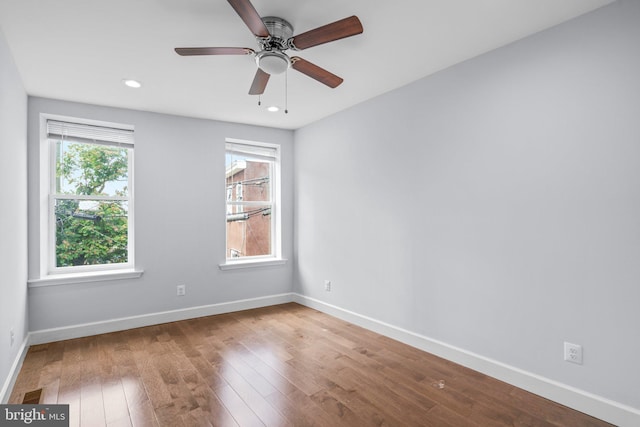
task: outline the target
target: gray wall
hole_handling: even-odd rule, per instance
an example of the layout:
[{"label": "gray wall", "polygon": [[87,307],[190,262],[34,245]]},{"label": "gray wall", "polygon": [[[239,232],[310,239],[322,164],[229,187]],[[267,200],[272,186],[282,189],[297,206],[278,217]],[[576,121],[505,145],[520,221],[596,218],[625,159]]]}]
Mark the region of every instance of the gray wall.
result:
[{"label": "gray wall", "polygon": [[[622,0],[607,7],[459,65],[296,131],[295,170],[296,199],[295,240],[297,262],[293,280],[299,293],[640,409],[638,355],[640,351],[640,260],[640,1]],[[563,362],[563,340],[584,346],[584,366]],[[324,292],[324,279],[332,280],[332,293]]]},{"label": "gray wall", "polygon": [[[38,278],[39,254],[38,206],[39,118],[41,112],[135,125],[135,216],[136,264],[145,271],[139,279],[31,288],[29,292],[30,331],[39,330],[239,300],[290,292],[292,285],[292,261],[283,266],[235,271],[220,271],[217,265],[225,260],[225,234],[224,141],[228,137],[282,144],[283,257],[292,258],[293,198],[292,169],[293,135],[290,131],[95,106],[30,97],[29,104],[29,271],[30,278]],[[177,284],[187,284],[187,296],[176,297]]]},{"label": "gray wall", "polygon": [[[0,389],[2,388],[28,330],[27,317],[27,185],[27,126],[26,122],[27,106],[27,96],[23,88],[22,82],[3,35],[0,31],[0,295]],[[10,342],[10,331],[13,327],[15,338],[12,346]]]}]

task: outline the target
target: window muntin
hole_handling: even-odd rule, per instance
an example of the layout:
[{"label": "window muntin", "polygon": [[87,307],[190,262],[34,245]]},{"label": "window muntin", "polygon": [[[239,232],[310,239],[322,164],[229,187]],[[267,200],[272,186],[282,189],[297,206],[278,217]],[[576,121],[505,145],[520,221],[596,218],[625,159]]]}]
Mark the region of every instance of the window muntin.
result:
[{"label": "window muntin", "polygon": [[47,144],[50,154],[48,210],[48,226],[49,244],[46,251],[48,259],[48,273],[71,273],[85,271],[118,269],[133,267],[133,200],[132,196],[133,154],[133,134],[132,130],[53,120],[46,120]]},{"label": "window muntin", "polygon": [[228,140],[226,146],[226,172],[225,176],[226,194],[226,261],[237,261],[249,259],[279,258],[279,218],[277,214],[279,165],[279,146],[275,145],[242,141]]}]

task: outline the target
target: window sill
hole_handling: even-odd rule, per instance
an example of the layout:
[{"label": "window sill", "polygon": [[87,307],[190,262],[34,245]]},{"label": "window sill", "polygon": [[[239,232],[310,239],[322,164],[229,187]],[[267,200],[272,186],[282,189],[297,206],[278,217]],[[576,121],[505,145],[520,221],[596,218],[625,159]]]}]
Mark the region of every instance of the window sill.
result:
[{"label": "window sill", "polygon": [[68,274],[51,275],[43,278],[28,280],[28,287],[31,288],[62,285],[82,283],[86,283],[103,281],[120,280],[136,278],[141,277],[144,272],[143,270],[126,269],[126,270],[103,271]]},{"label": "window sill", "polygon": [[277,266],[286,264],[287,259],[269,259],[267,260],[261,260],[239,261],[233,261],[222,264],[219,265],[220,270],[230,270],[261,267],[266,267]]}]

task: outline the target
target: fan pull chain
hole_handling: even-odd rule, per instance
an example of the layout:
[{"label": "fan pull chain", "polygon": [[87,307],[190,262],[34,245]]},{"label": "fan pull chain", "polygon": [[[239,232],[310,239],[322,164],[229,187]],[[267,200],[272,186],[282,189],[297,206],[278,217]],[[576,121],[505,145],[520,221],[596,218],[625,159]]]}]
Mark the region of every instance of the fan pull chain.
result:
[{"label": "fan pull chain", "polygon": [[261,95],[259,95],[258,98],[258,106],[261,106]]},{"label": "fan pull chain", "polygon": [[285,114],[288,114],[288,68],[285,72]]}]

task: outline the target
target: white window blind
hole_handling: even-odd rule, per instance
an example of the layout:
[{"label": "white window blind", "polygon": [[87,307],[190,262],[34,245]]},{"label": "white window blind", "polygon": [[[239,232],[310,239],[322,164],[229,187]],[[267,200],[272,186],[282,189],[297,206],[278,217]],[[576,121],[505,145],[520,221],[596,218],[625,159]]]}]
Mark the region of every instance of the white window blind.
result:
[{"label": "white window blind", "polygon": [[226,142],[226,148],[227,152],[233,152],[231,153],[246,155],[254,158],[258,158],[272,161],[277,159],[278,155],[277,147],[267,146],[263,144],[259,145],[252,145],[240,142]]},{"label": "white window blind", "polygon": [[104,145],[110,145],[125,148],[133,148],[134,140],[133,130],[107,127],[94,125],[66,122],[54,120],[47,120],[46,127],[47,137],[51,139],[58,139],[83,143],[98,143]]}]

